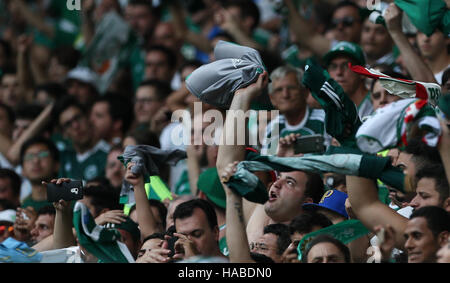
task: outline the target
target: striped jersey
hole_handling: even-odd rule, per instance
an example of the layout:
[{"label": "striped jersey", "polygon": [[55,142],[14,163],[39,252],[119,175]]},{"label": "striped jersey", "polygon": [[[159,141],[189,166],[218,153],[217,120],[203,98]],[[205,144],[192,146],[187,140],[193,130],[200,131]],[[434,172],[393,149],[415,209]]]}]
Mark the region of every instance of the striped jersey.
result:
[{"label": "striped jersey", "polygon": [[[278,116],[270,122],[266,129],[265,138],[262,148],[261,153],[264,155],[276,155],[278,143],[279,139],[288,135],[292,133],[296,134],[297,133],[301,134],[302,136],[318,134],[324,135],[327,145],[331,141],[331,137],[326,133],[325,122],[325,114],[324,110],[320,109],[311,109],[307,106],[304,119],[296,125],[289,125],[284,115],[280,115]],[[274,132],[276,132],[276,125],[278,125],[278,134]]]}]

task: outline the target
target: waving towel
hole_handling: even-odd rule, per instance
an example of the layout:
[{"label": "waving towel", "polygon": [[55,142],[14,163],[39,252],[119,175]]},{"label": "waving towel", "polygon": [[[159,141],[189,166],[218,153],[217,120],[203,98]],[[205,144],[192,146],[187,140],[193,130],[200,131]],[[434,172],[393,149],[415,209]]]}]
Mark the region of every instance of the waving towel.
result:
[{"label": "waving towel", "polygon": [[265,203],[268,199],[268,195],[267,190],[263,183],[251,172],[260,171],[270,171],[275,170],[281,172],[302,171],[318,173],[325,172],[331,172],[340,174],[358,176],[373,179],[378,178],[387,184],[401,191],[410,190],[410,188],[405,186],[405,176],[398,168],[392,167],[390,157],[382,157],[366,154],[362,154],[356,149],[330,146],[327,152],[330,155],[294,157],[287,157],[265,156],[254,154],[248,157],[246,161],[238,163],[236,172],[227,180],[223,180],[232,190],[252,202],[261,203]]},{"label": "waving towel", "polygon": [[[357,145],[362,152],[372,153],[376,153],[385,149],[401,146],[406,146],[410,138],[420,135],[422,141],[431,146],[437,146],[441,132],[440,124],[433,108],[427,102],[427,100],[409,99],[404,99],[391,103],[384,107],[378,109],[361,125],[356,134]],[[419,128],[420,132],[416,131]]]},{"label": "waving towel", "polygon": [[[350,99],[339,84],[329,76],[328,72],[322,68],[312,60],[308,59],[303,78],[303,84],[310,89],[313,96],[319,103],[326,112],[325,120],[327,133],[328,133],[335,138],[344,146],[350,146],[354,145],[354,136],[358,128],[361,123],[358,115],[358,111],[356,106]],[[351,130],[349,134],[345,133],[346,127]]]},{"label": "waving towel", "polygon": [[[135,146],[127,146],[123,154],[117,158],[124,164],[125,168],[129,162],[133,162],[136,164],[131,167],[133,174],[139,175],[143,175],[145,183],[151,183],[150,177],[159,175],[159,170],[158,168],[164,164],[175,165],[178,161],[187,157],[186,152],[178,149],[172,150],[162,150],[153,146],[143,145],[137,145]],[[134,196],[131,184],[124,180],[122,186],[120,197],[120,203],[125,203],[130,204],[134,203]],[[156,192],[157,195],[166,196],[170,196],[170,193],[166,187],[162,182],[158,182],[157,186],[149,185],[155,190],[162,190],[162,192]]]},{"label": "waving towel", "polygon": [[395,0],[394,3],[408,15],[412,23],[416,26],[418,30],[424,33],[428,36],[431,36],[436,29],[440,29],[448,38],[450,31],[450,13],[445,2],[441,0]]},{"label": "waving towel", "polygon": [[438,100],[441,95],[441,88],[439,84],[433,83],[428,83],[409,80],[393,78],[384,74],[373,69],[368,69],[361,66],[353,66],[349,64],[350,67],[353,72],[375,79],[379,79],[381,85],[391,94],[399,96],[403,98],[416,98],[428,100],[431,104],[436,105]]},{"label": "waving towel", "polygon": [[115,229],[110,229],[99,226],[95,222],[87,207],[82,202],[76,202],[74,209],[73,222],[77,235],[78,240],[81,246],[98,258],[101,262],[108,263],[130,263],[134,262],[133,257],[125,244],[119,241],[121,234]]},{"label": "waving towel", "polygon": [[261,73],[263,73],[265,68],[259,53],[254,49],[223,41],[219,41],[214,50],[216,61],[202,66],[196,69],[186,80],[186,86],[188,90],[202,101],[215,106],[223,108],[229,108],[235,91],[245,87],[256,81]]}]

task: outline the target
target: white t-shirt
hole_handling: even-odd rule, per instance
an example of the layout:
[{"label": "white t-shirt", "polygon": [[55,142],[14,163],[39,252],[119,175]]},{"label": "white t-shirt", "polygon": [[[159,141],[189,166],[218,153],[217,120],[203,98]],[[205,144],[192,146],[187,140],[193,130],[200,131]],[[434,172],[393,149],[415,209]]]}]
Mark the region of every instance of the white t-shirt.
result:
[{"label": "white t-shirt", "polygon": [[442,77],[445,70],[450,67],[450,65],[449,65],[441,71],[435,74],[434,75],[437,82],[437,83],[441,85],[442,83]]}]

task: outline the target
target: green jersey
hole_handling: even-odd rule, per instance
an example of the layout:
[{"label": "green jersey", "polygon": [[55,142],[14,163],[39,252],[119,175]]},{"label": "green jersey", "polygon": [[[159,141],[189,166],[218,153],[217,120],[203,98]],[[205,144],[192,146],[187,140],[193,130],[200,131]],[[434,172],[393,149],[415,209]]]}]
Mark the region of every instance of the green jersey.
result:
[{"label": "green jersey", "polygon": [[66,149],[60,153],[60,169],[59,176],[68,178],[90,180],[98,176],[105,176],[105,168],[107,157],[110,147],[106,142],[102,140],[90,150],[82,154],[78,154],[72,149]]},{"label": "green jersey", "polygon": [[32,199],[31,194],[30,196],[24,199],[21,206],[23,208],[27,208],[25,207],[31,206],[36,212],[43,207],[48,206],[53,206],[53,204],[52,202],[44,201],[36,201]]},{"label": "green jersey", "polygon": [[[321,109],[311,109],[307,106],[304,118],[301,122],[296,125],[289,125],[284,115],[280,115],[270,122],[266,129],[265,140],[261,152],[264,155],[276,155],[277,148],[279,139],[288,135],[292,133],[296,134],[298,133],[304,136],[309,135],[320,134],[325,136],[327,141],[331,139],[326,132],[325,123],[325,112]],[[278,133],[280,134],[275,133],[277,124],[278,126]]]},{"label": "green jersey", "polygon": [[75,42],[78,36],[81,32],[81,11],[68,9],[66,1],[56,0],[50,0],[49,8],[53,15],[51,19],[46,20],[47,24],[52,25],[54,29],[54,37],[50,38],[42,32],[35,30],[34,37],[37,44],[43,45],[48,47],[51,49],[56,48],[62,46],[68,45],[72,46]]}]

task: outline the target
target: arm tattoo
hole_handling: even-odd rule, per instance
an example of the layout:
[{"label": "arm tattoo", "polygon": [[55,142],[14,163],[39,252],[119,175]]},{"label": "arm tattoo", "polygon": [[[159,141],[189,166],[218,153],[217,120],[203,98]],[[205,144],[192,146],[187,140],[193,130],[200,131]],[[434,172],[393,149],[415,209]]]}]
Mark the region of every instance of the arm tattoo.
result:
[{"label": "arm tattoo", "polygon": [[239,220],[242,224],[244,222],[243,211],[242,207],[242,203],[238,202],[236,202],[235,204],[234,202],[234,207],[236,210],[238,214]]}]

